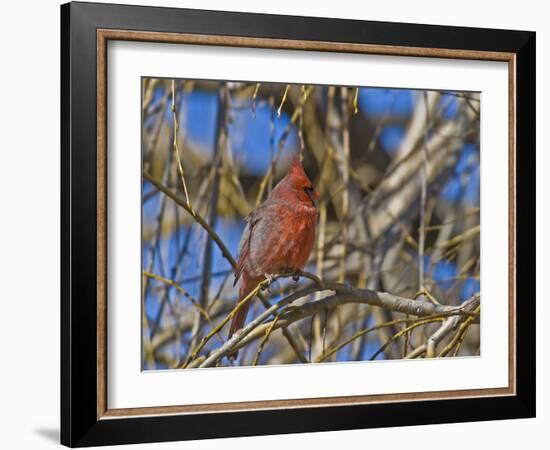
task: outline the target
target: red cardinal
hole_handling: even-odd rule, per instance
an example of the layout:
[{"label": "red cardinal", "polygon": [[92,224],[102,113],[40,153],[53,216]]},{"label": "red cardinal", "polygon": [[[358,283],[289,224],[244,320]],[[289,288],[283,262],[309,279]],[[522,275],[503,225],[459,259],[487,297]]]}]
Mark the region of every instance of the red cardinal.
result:
[{"label": "red cardinal", "polygon": [[[239,298],[242,299],[254,289],[267,275],[294,271],[303,268],[308,259],[314,245],[317,210],[315,202],[319,197],[299,160],[295,158],[287,174],[275,187],[264,202],[257,207],[246,219],[247,223],[239,245],[239,255],[235,272],[235,284],[239,281]],[[229,337],[244,326],[250,302],[246,302],[234,316],[230,328]],[[236,352],[229,356],[236,358]]]}]

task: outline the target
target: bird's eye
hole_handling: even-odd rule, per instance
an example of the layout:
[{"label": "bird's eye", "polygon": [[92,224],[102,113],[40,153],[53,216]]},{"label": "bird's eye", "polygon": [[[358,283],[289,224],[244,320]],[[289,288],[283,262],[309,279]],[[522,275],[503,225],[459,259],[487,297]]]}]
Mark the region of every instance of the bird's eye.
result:
[{"label": "bird's eye", "polygon": [[315,206],[315,201],[316,197],[315,190],[312,186],[307,186],[303,188],[303,190],[311,202],[312,205]]}]

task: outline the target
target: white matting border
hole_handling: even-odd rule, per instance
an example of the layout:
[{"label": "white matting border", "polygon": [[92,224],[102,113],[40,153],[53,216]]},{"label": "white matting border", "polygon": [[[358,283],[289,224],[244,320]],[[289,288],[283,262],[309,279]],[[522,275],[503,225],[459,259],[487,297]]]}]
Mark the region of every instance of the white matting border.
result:
[{"label": "white matting border", "polygon": [[[508,68],[506,62],[497,62],[240,48],[109,41],[108,46],[108,285],[108,352],[107,405],[109,409],[342,396],[504,387],[508,384],[508,227],[503,225],[508,223]],[[299,365],[141,372],[141,206],[140,79],[143,75],[161,77],[264,81],[276,82],[482,91],[481,128],[481,281],[483,322],[481,327],[482,357],[469,358]]]}]

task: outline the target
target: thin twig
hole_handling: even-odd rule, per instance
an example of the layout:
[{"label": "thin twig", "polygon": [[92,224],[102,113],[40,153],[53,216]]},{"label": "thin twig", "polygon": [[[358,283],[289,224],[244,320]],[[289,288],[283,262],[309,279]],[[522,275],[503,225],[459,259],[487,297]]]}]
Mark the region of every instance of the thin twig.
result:
[{"label": "thin twig", "polygon": [[403,335],[416,328],[430,323],[441,321],[444,320],[440,317],[436,317],[436,318],[417,321],[403,329],[394,335],[385,343],[371,356],[370,360],[375,360],[378,355],[385,351],[385,349]]},{"label": "thin twig", "polygon": [[268,340],[274,327],[279,319],[280,315],[279,313],[271,323],[270,327],[267,330],[265,336],[262,340],[259,346],[256,354],[254,359],[252,363],[253,366],[256,366],[259,360],[259,359],[264,347]]},{"label": "thin twig", "polygon": [[353,105],[354,110],[354,114],[356,114],[359,112],[358,103],[359,88],[355,88],[354,90]]},{"label": "thin twig", "polygon": [[277,117],[280,117],[282,109],[287,97],[290,86],[288,83],[285,88],[285,90],[279,106],[277,110]]},{"label": "thin twig", "polygon": [[171,190],[165,187],[148,173],[144,171],[143,177],[152,184],[160,191],[183,208],[196,220],[199,225],[205,229],[205,230],[216,243],[221,251],[224,258],[228,260],[232,267],[236,267],[236,262],[227,248],[219,236],[199,213],[191,208],[187,202],[178,197],[178,195]]},{"label": "thin twig", "polygon": [[255,120],[256,116],[256,101],[259,90],[261,83],[257,82],[259,83],[256,83],[252,99],[252,111],[253,117]]},{"label": "thin twig", "polygon": [[174,152],[176,156],[180,176],[186,199],[187,204],[191,210],[193,209],[191,205],[184,175],[183,167],[181,161],[179,153],[178,145],[177,140],[178,142],[179,124],[177,118],[177,114],[175,102],[175,80],[172,80],[171,89],[172,87],[172,101],[171,106],[173,118],[173,128],[174,132],[173,141],[173,146]]},{"label": "thin twig", "polygon": [[143,271],[143,275],[147,277],[152,278],[163,283],[173,287],[181,293],[182,293],[184,297],[188,299],[192,303],[194,307],[198,309],[205,319],[210,320],[208,313],[201,307],[196,299],[192,296],[181,286],[174,281],[153,273],[147,271]]},{"label": "thin twig", "polygon": [[[461,344],[463,340],[470,325],[472,324],[474,316],[470,316],[465,319],[461,324],[456,334],[445,348],[440,352],[439,357],[443,357],[447,355],[452,349],[456,345]],[[475,311],[479,313],[480,307],[478,306]],[[458,352],[459,346],[455,353],[455,357]]]},{"label": "thin twig", "polygon": [[299,104],[292,115],[291,119],[284,130],[280,137],[276,154],[272,157],[272,162],[261,181],[256,200],[256,204],[261,203],[265,190],[271,178],[274,174],[277,162],[293,127],[302,113],[304,104],[313,90],[313,86],[308,86],[303,93]]},{"label": "thin twig", "polygon": [[403,323],[408,324],[406,323],[415,322],[421,320],[441,319],[442,317],[439,315],[435,315],[431,316],[428,316],[421,319],[417,318],[411,318],[397,319],[387,322],[382,323],[371,327],[366,328],[357,332],[349,338],[337,346],[331,349],[324,354],[317,358],[316,362],[321,362],[327,358],[334,354],[352,342],[361,337],[369,333],[380,329]]},{"label": "thin twig", "polygon": [[258,284],[249,294],[239,301],[230,313],[215,327],[205,336],[197,346],[190,354],[190,357],[187,365],[184,365],[184,368],[193,360],[197,357],[198,354],[213,336],[220,332],[224,325],[228,323],[240,309],[254,297],[258,293],[260,289],[269,285],[271,280],[266,279]]}]

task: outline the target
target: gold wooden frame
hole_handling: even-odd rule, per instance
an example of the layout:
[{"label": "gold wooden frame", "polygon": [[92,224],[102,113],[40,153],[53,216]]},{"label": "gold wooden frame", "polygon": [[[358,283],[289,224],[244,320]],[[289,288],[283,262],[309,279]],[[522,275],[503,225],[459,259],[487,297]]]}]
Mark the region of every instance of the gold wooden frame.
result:
[{"label": "gold wooden frame", "polygon": [[[515,294],[516,278],[516,171],[515,163],[516,145],[515,129],[516,125],[516,57],[515,53],[379,45],[255,38],[228,36],[187,34],[104,29],[97,29],[97,36],[97,337],[97,419],[105,419],[121,417],[178,414],[210,413],[253,410],[353,405],[358,404],[505,396],[516,396],[516,298]],[[107,344],[107,228],[106,214],[107,210],[107,113],[107,44],[109,40],[133,41],[279,49],[374,54],[397,56],[426,57],[499,61],[508,63],[509,81],[509,223],[508,241],[509,253],[509,292],[508,387],[500,388],[440,391],[413,393],[257,401],[192,405],[157,406],[132,408],[109,409],[107,403],[107,366],[106,362]]]}]

